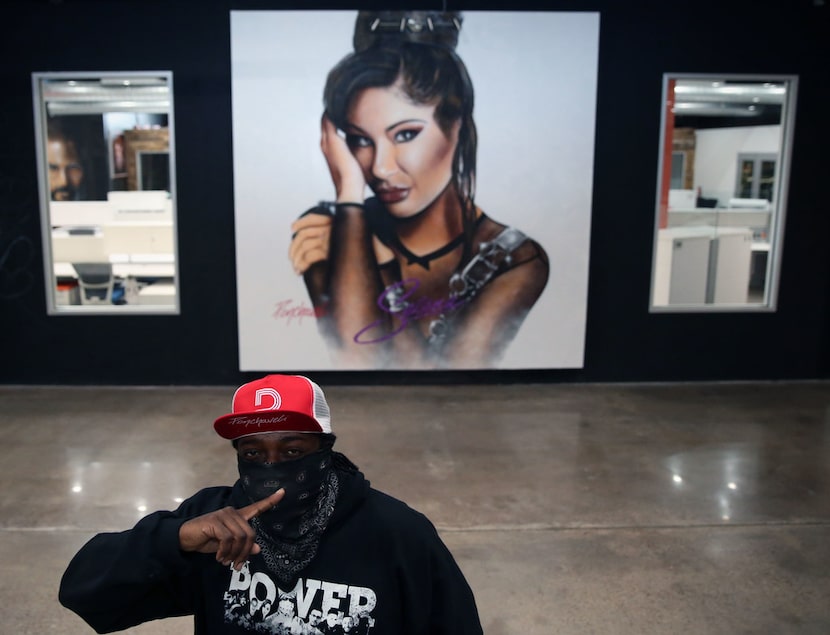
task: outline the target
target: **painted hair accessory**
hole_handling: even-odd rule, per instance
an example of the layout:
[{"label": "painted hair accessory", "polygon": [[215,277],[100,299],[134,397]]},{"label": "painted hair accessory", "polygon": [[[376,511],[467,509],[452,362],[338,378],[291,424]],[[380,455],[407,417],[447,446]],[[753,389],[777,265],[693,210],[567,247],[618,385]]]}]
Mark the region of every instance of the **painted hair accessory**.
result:
[{"label": "painted hair accessory", "polygon": [[279,375],[273,374],[242,385],[234,393],[231,412],[216,419],[214,429],[223,438],[235,440],[245,436],[270,432],[298,432],[332,434],[329,407],[323,392],[317,384],[306,377],[297,375]]},{"label": "painted hair accessory", "polygon": [[455,50],[463,19],[459,12],[421,11],[388,11],[360,11],[356,21],[353,42],[355,52],[361,52],[374,45],[386,43],[399,43],[403,41],[442,47],[448,50]]}]

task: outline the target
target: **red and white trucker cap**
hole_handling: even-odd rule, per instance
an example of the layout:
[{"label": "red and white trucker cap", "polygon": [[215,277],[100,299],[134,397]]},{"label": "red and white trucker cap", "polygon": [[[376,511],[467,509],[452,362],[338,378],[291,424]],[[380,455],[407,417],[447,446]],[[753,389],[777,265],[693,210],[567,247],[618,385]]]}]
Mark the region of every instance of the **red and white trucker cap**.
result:
[{"label": "red and white trucker cap", "polygon": [[316,383],[303,376],[278,375],[274,374],[242,385],[236,391],[232,400],[232,412],[218,418],[213,425],[219,435],[230,440],[261,433],[287,431],[331,434],[330,413],[323,391]]}]

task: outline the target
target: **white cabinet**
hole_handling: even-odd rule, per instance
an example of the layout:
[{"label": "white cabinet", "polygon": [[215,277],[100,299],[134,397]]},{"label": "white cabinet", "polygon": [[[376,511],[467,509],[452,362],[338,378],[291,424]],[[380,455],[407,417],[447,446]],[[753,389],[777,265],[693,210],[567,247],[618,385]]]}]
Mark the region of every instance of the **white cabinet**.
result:
[{"label": "white cabinet", "polygon": [[697,227],[676,227],[659,230],[655,258],[655,272],[652,300],[654,306],[679,305],[695,305],[717,303],[746,303],[748,297],[752,239],[752,232],[746,228],[717,228],[701,226]]},{"label": "white cabinet", "polygon": [[706,302],[720,304],[742,304],[748,301],[750,269],[752,258],[752,231],[744,228],[719,228],[712,242],[710,272],[709,295]]}]

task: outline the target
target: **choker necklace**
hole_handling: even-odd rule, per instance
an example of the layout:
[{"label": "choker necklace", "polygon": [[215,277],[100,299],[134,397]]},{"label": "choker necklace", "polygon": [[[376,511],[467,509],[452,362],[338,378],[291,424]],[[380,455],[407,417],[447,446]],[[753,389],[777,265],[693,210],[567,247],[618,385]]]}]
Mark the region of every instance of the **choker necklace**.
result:
[{"label": "choker necklace", "polygon": [[[406,259],[408,264],[417,264],[426,270],[430,270],[430,262],[451,252],[463,243],[464,236],[463,232],[443,246],[427,254],[420,256],[415,254],[405,247],[396,233],[392,234],[393,248],[400,252]],[[481,214],[475,221],[474,228],[478,227],[484,218],[484,214]]]}]

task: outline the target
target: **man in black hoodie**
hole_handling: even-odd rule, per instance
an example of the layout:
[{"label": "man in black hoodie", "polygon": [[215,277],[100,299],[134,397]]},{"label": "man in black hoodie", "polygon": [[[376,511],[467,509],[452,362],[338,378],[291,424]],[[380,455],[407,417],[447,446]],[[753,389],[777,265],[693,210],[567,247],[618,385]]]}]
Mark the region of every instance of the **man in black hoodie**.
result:
[{"label": "man in black hoodie", "polygon": [[374,489],[350,460],[335,450],[328,405],[320,386],[302,376],[270,375],[239,387],[233,397],[232,412],[217,419],[213,428],[236,449],[240,479],[231,487],[212,487],[199,491],[173,511],[159,511],[144,518],[130,531],[95,535],[72,560],[61,582],[60,601],[101,633],[124,629],[154,619],[192,614],[195,634],[260,633],[314,633],[314,616],[336,613],[365,628],[370,635],[481,635],[482,631],[472,591],[429,519],[397,500]]}]

